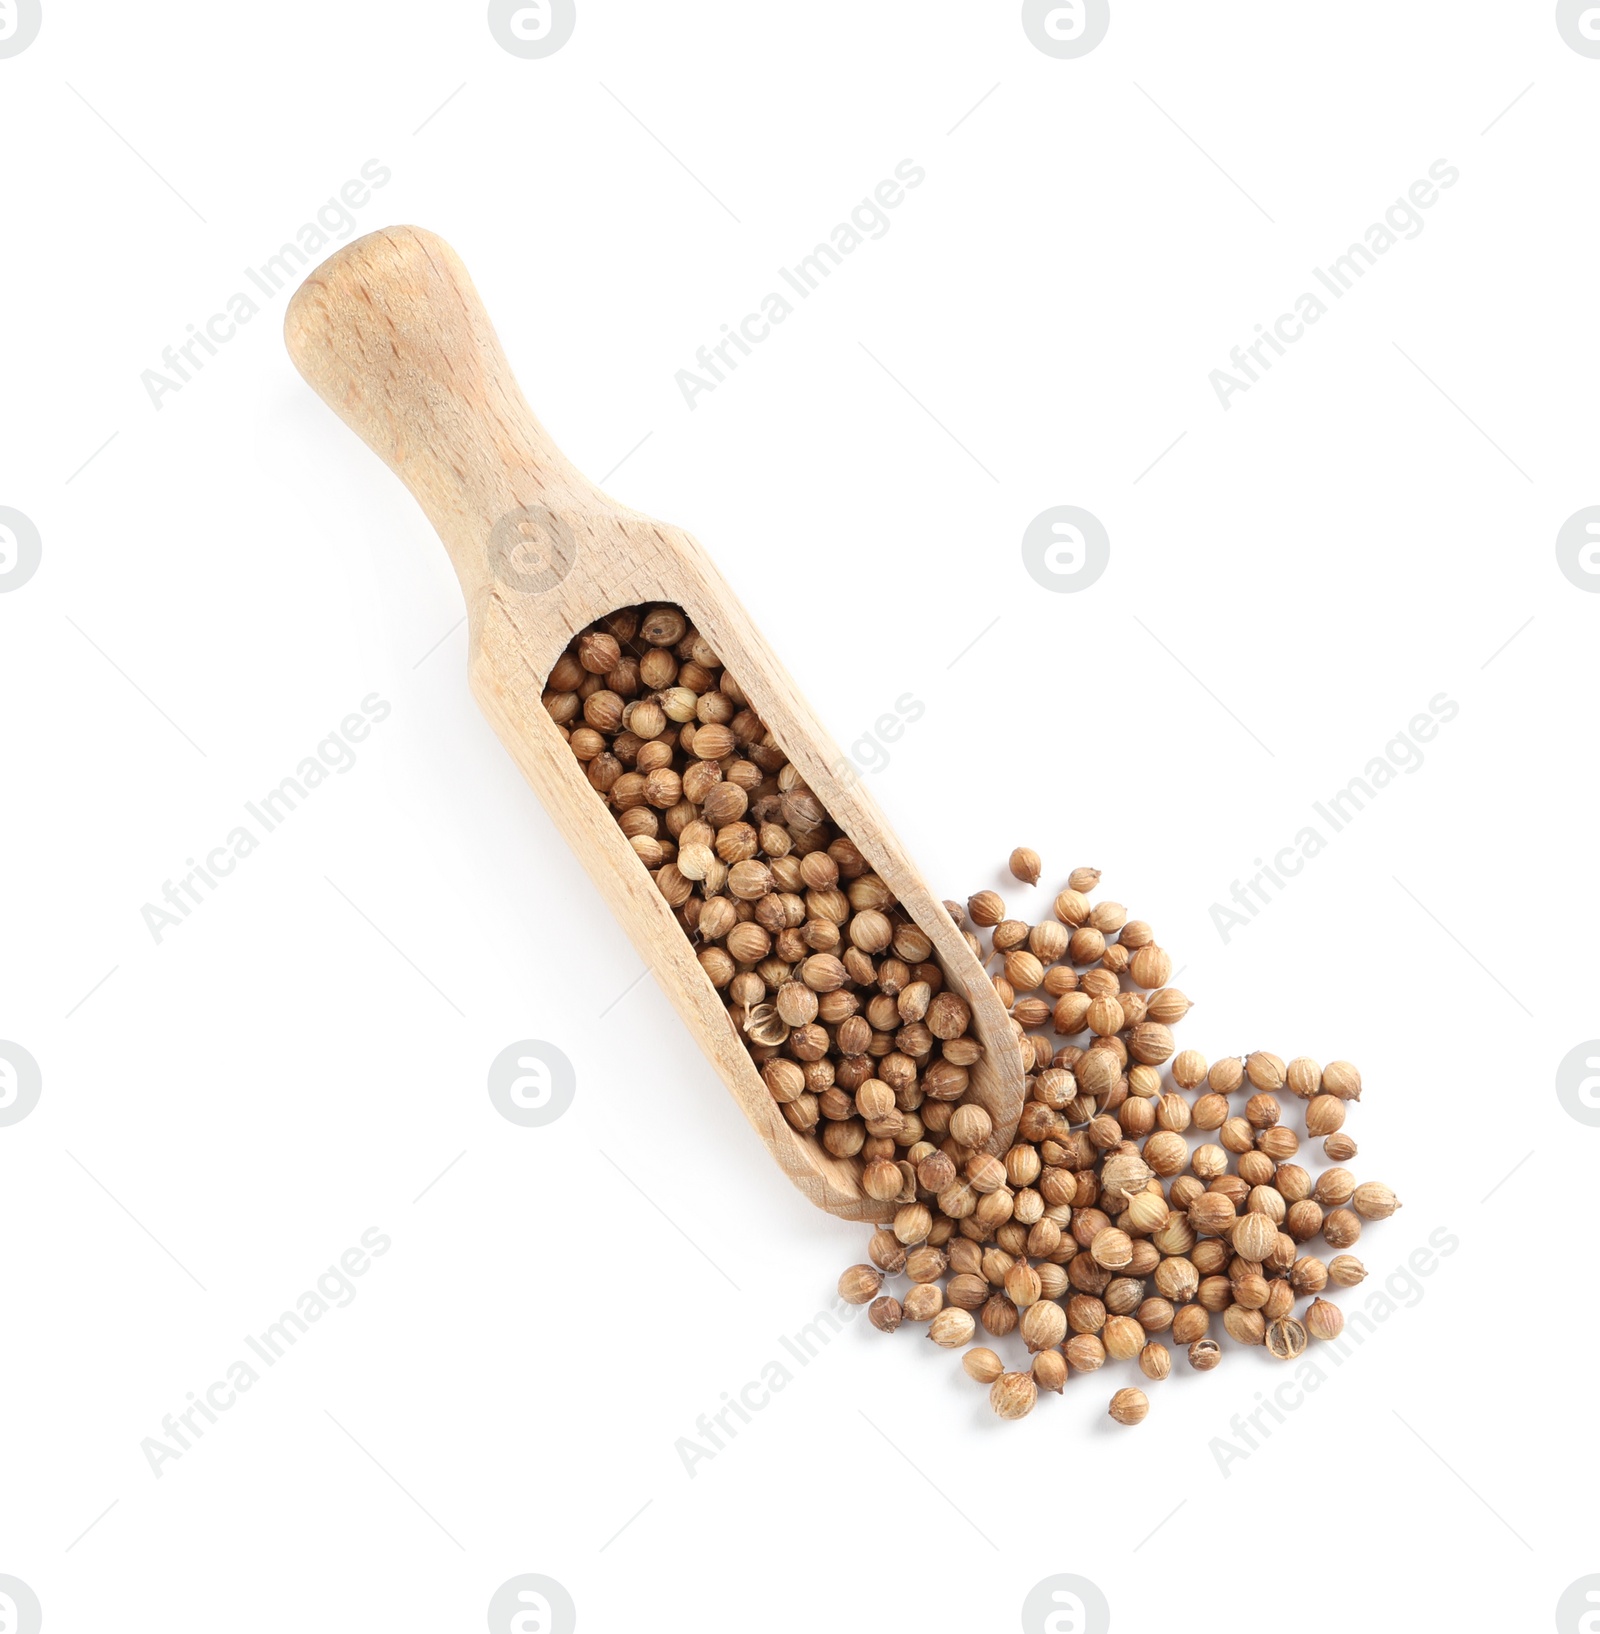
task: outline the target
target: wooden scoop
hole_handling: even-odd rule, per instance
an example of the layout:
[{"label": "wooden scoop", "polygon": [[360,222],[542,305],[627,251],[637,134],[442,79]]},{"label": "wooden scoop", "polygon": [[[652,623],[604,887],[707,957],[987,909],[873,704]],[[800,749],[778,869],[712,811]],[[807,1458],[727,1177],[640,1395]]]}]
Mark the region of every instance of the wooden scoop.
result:
[{"label": "wooden scoop", "polygon": [[773,1156],[809,1200],[843,1218],[880,1219],[894,1211],[861,1191],[859,1161],[833,1158],[815,1138],[792,1130],[765,1086],[716,990],[696,961],[697,951],[540,701],[544,681],[570,640],[593,621],[629,605],[662,601],[679,606],[711,645],[799,773],[931,940],[951,987],[967,1000],[984,1057],[972,1070],[972,1095],[992,1115],[996,1153],[1010,1146],[1024,1096],[1021,1057],[1010,1020],[983,969],[707,555],[689,535],[620,506],[582,476],[564,457],[527,406],[466,270],[446,242],[418,228],[398,227],[372,233],[341,249],[305,280],[285,314],[286,345],[302,376],[406,484],[441,537],[459,575],[468,613],[469,684],[478,703]]}]

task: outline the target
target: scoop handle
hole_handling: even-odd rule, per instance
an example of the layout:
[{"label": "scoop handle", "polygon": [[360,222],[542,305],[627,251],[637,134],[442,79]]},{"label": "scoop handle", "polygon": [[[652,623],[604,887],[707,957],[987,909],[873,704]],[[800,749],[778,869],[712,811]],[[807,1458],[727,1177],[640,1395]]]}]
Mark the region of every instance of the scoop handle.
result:
[{"label": "scoop handle", "polygon": [[340,249],[307,278],[289,303],[284,325],[287,349],[302,377],[397,474],[418,501],[447,547],[471,613],[477,614],[495,583],[526,594],[544,578],[565,577],[574,564],[566,515],[601,510],[623,514],[567,460],[528,406],[467,269],[447,242],[424,229],[399,225],[373,232]]}]

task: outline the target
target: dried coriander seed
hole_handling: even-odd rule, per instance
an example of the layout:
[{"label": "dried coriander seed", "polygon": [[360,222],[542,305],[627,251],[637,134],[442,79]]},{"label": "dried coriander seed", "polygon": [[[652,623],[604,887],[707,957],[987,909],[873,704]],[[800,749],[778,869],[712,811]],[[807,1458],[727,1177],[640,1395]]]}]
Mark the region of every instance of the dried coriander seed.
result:
[{"label": "dried coriander seed", "polygon": [[995,891],[982,891],[969,898],[967,905],[967,913],[975,927],[988,928],[998,925],[1005,916],[1005,905],[1003,900]]},{"label": "dried coriander seed", "polygon": [[878,1293],[883,1281],[883,1274],[874,1267],[867,1265],[857,1265],[849,1268],[841,1275],[838,1285],[839,1295],[848,1303],[856,1305],[868,1304]]},{"label": "dried coriander seed", "polygon": [[1286,1080],[1286,1068],[1282,1059],[1270,1052],[1258,1051],[1249,1056],[1245,1063],[1246,1072],[1250,1082],[1257,1090],[1273,1092],[1283,1087]]},{"label": "dried coriander seed", "polygon": [[937,1284],[921,1283],[911,1286],[902,1302],[904,1319],[916,1323],[930,1322],[944,1309],[944,1292]]},{"label": "dried coriander seed", "polygon": [[1333,1135],[1342,1128],[1346,1115],[1346,1103],[1333,1095],[1316,1095],[1307,1104],[1305,1114],[1306,1132],[1312,1138],[1321,1138]]},{"label": "dried coriander seed", "polygon": [[1009,868],[1012,875],[1026,885],[1033,886],[1037,884],[1041,874],[1042,862],[1038,852],[1026,847],[1017,847],[1011,854],[1009,861]]},{"label": "dried coriander seed", "polygon": [[952,1307],[946,1307],[938,1312],[930,1323],[928,1337],[932,1342],[944,1348],[958,1348],[971,1342],[975,1329],[975,1322],[969,1311]]},{"label": "dried coriander seed", "polygon": [[1306,1314],[1306,1330],[1313,1337],[1319,1340],[1330,1341],[1338,1338],[1344,1327],[1343,1312],[1333,1303],[1318,1298],[1313,1301]]},{"label": "dried coriander seed", "polygon": [[1299,1322],[1287,1317],[1283,1317],[1270,1323],[1266,1330],[1264,1343],[1268,1353],[1278,1360],[1292,1360],[1297,1358],[1305,1351],[1307,1340],[1307,1328]]},{"label": "dried coriander seed", "polygon": [[1109,1408],[1109,1416],[1118,1423],[1127,1426],[1132,1426],[1142,1422],[1148,1414],[1149,1406],[1148,1398],[1142,1390],[1132,1387],[1119,1389],[1112,1397]]},{"label": "dried coriander seed", "polygon": [[1108,1359],[1116,1361],[1131,1360],[1141,1352],[1147,1341],[1143,1328],[1131,1317],[1118,1315],[1109,1316],[1099,1336]]},{"label": "dried coriander seed", "polygon": [[1323,1070],[1322,1089],[1342,1100],[1360,1100],[1362,1084],[1360,1071],[1348,1061],[1334,1061]]},{"label": "dried coriander seed", "polygon": [[1032,1376],[1039,1389],[1061,1394],[1068,1375],[1068,1363],[1060,1350],[1050,1349],[1041,1351],[1032,1360]]},{"label": "dried coriander seed", "polygon": [[890,1274],[895,1274],[904,1269],[907,1259],[907,1251],[891,1231],[881,1227],[874,1232],[869,1245],[869,1256],[877,1268]]},{"label": "dried coriander seed", "polygon": [[1203,1307],[1196,1305],[1186,1305],[1176,1312],[1172,1327],[1172,1337],[1175,1344],[1188,1347],[1205,1338],[1209,1329],[1209,1314]]},{"label": "dried coriander seed", "polygon": [[1051,1350],[1063,1343],[1067,1334],[1067,1318],[1063,1307],[1052,1300],[1040,1300],[1031,1305],[1023,1312],[1019,1325],[1019,1332],[1030,1352]]},{"label": "dried coriander seed", "polygon": [[1401,1205],[1393,1190],[1387,1186],[1376,1182],[1366,1182],[1356,1187],[1351,1196],[1351,1204],[1356,1213],[1366,1220],[1381,1220],[1389,1218]]},{"label": "dried coriander seed", "polygon": [[982,1384],[993,1384],[1005,1371],[1003,1362],[996,1352],[986,1347],[978,1347],[967,1352],[962,1359],[962,1367],[969,1377]]},{"label": "dried coriander seed", "polygon": [[903,1312],[900,1302],[892,1296],[880,1296],[872,1301],[868,1313],[872,1325],[880,1331],[891,1334],[899,1327],[903,1318]]},{"label": "dried coriander seed", "polygon": [[1318,1093],[1321,1086],[1322,1070],[1319,1064],[1311,1057],[1298,1057],[1288,1063],[1285,1074],[1286,1085],[1292,1093],[1305,1101]]},{"label": "dried coriander seed", "polygon": [[1171,1353],[1164,1344],[1153,1341],[1144,1346],[1139,1355],[1139,1367],[1147,1378],[1157,1382],[1166,1379],[1170,1374],[1172,1364]]},{"label": "dried coriander seed", "polygon": [[1003,1374],[993,1383],[990,1394],[991,1407],[1001,1419],[1014,1420],[1027,1416],[1037,1403],[1038,1387],[1029,1373],[1008,1372]]}]

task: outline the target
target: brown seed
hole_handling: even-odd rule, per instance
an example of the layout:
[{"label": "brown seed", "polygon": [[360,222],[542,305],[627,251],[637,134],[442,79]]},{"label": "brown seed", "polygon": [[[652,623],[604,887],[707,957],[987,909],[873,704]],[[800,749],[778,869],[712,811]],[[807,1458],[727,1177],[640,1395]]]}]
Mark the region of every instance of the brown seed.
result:
[{"label": "brown seed", "polygon": [[949,1129],[952,1138],[964,1146],[976,1149],[986,1146],[993,1132],[993,1125],[989,1113],[980,1106],[968,1104],[957,1107],[951,1115]]},{"label": "brown seed", "polygon": [[1133,1314],[1148,1334],[1170,1329],[1176,1313],[1173,1304],[1164,1297],[1143,1298]]},{"label": "brown seed", "polygon": [[1307,1135],[1313,1139],[1332,1135],[1342,1127],[1346,1116],[1345,1103],[1335,1096],[1323,1094],[1313,1097],[1306,1105],[1305,1123]]},{"label": "brown seed", "polygon": [[1036,1404],[1038,1392],[1035,1382],[1028,1373],[1003,1373],[993,1384],[990,1393],[990,1403],[996,1414],[1003,1419],[1014,1420],[1027,1416]]},{"label": "brown seed", "polygon": [[925,1241],[932,1226],[932,1213],[924,1203],[914,1202],[901,1207],[896,1213],[892,1226],[893,1233],[901,1243],[910,1246]]},{"label": "brown seed", "polygon": [[591,674],[604,675],[615,669],[622,656],[620,644],[612,635],[591,629],[579,638],[577,655],[582,668]]},{"label": "brown seed", "polygon": [[1323,1223],[1323,1210],[1321,1204],[1308,1198],[1293,1203],[1288,1210],[1284,1224],[1288,1235],[1297,1243],[1308,1241],[1321,1231]]},{"label": "brown seed", "polygon": [[1285,1200],[1291,1204],[1310,1197],[1313,1182],[1307,1170],[1297,1165],[1283,1164],[1276,1168],[1271,1182]]},{"label": "brown seed", "polygon": [[898,1165],[889,1158],[871,1160],[864,1167],[862,1175],[862,1188],[871,1199],[883,1202],[893,1201],[901,1191],[902,1177]]},{"label": "brown seed", "polygon": [[1153,990],[1163,988],[1170,979],[1172,971],[1171,957],[1162,949],[1153,943],[1140,948],[1132,955],[1128,969],[1129,975],[1139,987]]},{"label": "brown seed", "polygon": [[1387,1186],[1376,1182],[1366,1182],[1356,1187],[1351,1197],[1351,1203],[1356,1213],[1369,1220],[1381,1220],[1389,1218],[1401,1205],[1393,1190]]},{"label": "brown seed", "polygon": [[1139,1323],[1130,1316],[1115,1315],[1108,1316],[1099,1338],[1109,1360],[1129,1360],[1138,1355],[1147,1341],[1147,1337]]},{"label": "brown seed", "polygon": [[1195,1128],[1205,1131],[1219,1130],[1229,1118],[1229,1106],[1225,1097],[1219,1094],[1209,1093],[1198,1098],[1192,1108],[1192,1120]]},{"label": "brown seed", "polygon": [[1041,1281],[1039,1275],[1026,1260],[1019,1259],[1005,1272],[1004,1283],[1005,1292],[1012,1304],[1022,1310],[1031,1307],[1041,1296]]},{"label": "brown seed", "polygon": [[1035,1352],[1053,1349],[1065,1340],[1067,1332],[1066,1312],[1055,1301],[1042,1299],[1029,1305],[1023,1313],[1019,1325],[1020,1335],[1030,1351]]},{"label": "brown seed", "polygon": [[1274,1163],[1280,1163],[1294,1156],[1300,1147],[1298,1137],[1290,1127],[1280,1125],[1260,1132],[1255,1141],[1256,1148],[1272,1159]]},{"label": "brown seed", "polygon": [[993,1193],[1007,1184],[1007,1172],[1002,1161],[985,1152],[979,1152],[967,1161],[964,1172],[967,1184],[980,1195]]},{"label": "brown seed", "polygon": [[977,1347],[967,1352],[962,1359],[962,1367],[969,1377],[982,1384],[992,1384],[1004,1373],[1004,1364],[996,1352],[986,1347]]},{"label": "brown seed", "polygon": [[1247,1058],[1246,1069],[1250,1081],[1258,1090],[1274,1092],[1283,1087],[1286,1076],[1285,1063],[1271,1052],[1257,1051]]},{"label": "brown seed", "polygon": [[1231,1232],[1236,1219],[1235,1205],[1225,1194],[1214,1192],[1206,1192],[1196,1199],[1188,1208],[1188,1223],[1200,1235],[1219,1236]]},{"label": "brown seed", "polygon": [[741,900],[754,901],[765,897],[773,888],[773,879],[771,871],[766,864],[754,859],[735,862],[728,871],[727,887],[731,895]]},{"label": "brown seed", "polygon": [[1322,1068],[1313,1058],[1301,1056],[1290,1061],[1286,1069],[1285,1079],[1288,1089],[1301,1099],[1308,1099],[1317,1094],[1321,1084]]},{"label": "brown seed", "polygon": [[1013,876],[1025,884],[1031,886],[1036,885],[1040,877],[1042,866],[1041,858],[1037,852],[1027,847],[1017,847],[1011,854],[1009,861],[1009,869]]},{"label": "brown seed", "polygon": [[1318,1298],[1313,1301],[1306,1314],[1306,1330],[1316,1339],[1329,1341],[1338,1338],[1344,1327],[1344,1319],[1341,1309],[1330,1302]]},{"label": "brown seed", "polygon": [[890,1230],[880,1226],[874,1232],[869,1245],[869,1256],[876,1267],[889,1274],[897,1274],[904,1269],[908,1252]]},{"label": "brown seed", "polygon": [[868,1311],[869,1319],[874,1327],[886,1333],[892,1333],[900,1326],[903,1316],[901,1304],[897,1299],[891,1296],[880,1296],[872,1301]]},{"label": "brown seed", "polygon": [[1329,1275],[1327,1266],[1319,1259],[1313,1256],[1297,1258],[1289,1277],[1292,1290],[1298,1294],[1317,1294],[1327,1285]]},{"label": "brown seed", "polygon": [[1204,1308],[1196,1304],[1183,1306],[1175,1315],[1172,1330],[1172,1339],[1175,1344],[1188,1346],[1206,1337],[1209,1328],[1210,1316]]},{"label": "brown seed", "polygon": [[1168,1059],[1174,1052],[1174,1041],[1170,1028],[1159,1023],[1148,1022],[1135,1026],[1130,1032],[1128,1046],[1129,1052],[1136,1061],[1157,1066]]},{"label": "brown seed", "polygon": [[[819,994],[833,992],[844,986],[851,979],[844,963],[831,954],[819,953],[812,955],[803,961],[798,970],[799,977],[806,987]],[[730,888],[732,888],[732,875],[737,869],[730,871]]]},{"label": "brown seed", "polygon": [[[945,1290],[947,1301],[957,1307],[973,1311],[981,1310],[990,1294],[990,1288],[986,1279],[981,1276],[969,1273],[958,1273],[950,1278]],[[969,1239],[956,1239],[963,1242]]]},{"label": "brown seed", "polygon": [[1182,1134],[1172,1130],[1162,1130],[1150,1136],[1143,1149],[1143,1159],[1154,1174],[1166,1178],[1176,1175],[1189,1163],[1190,1155],[1186,1140]]},{"label": "brown seed", "polygon": [[997,1338],[1003,1338],[1015,1331],[1018,1325],[1017,1307],[1002,1293],[995,1293],[987,1300],[980,1313],[979,1320],[986,1332]]},{"label": "brown seed", "polygon": [[882,1273],[870,1265],[857,1265],[847,1269],[839,1278],[838,1293],[847,1303],[858,1305],[868,1304],[878,1294],[883,1278]]},{"label": "brown seed", "polygon": [[1296,1297],[1296,1293],[1287,1277],[1279,1276],[1270,1281],[1268,1298],[1262,1309],[1262,1314],[1269,1323],[1288,1317],[1292,1312]]},{"label": "brown seed", "polygon": [[1265,1260],[1275,1247],[1278,1234],[1276,1222],[1265,1213],[1251,1212],[1239,1218],[1233,1229],[1231,1240],[1236,1251],[1245,1259],[1259,1262]]},{"label": "brown seed", "polygon": [[928,1338],[943,1348],[957,1348],[970,1342],[975,1330],[975,1322],[969,1311],[948,1306],[937,1313],[930,1324]]},{"label": "brown seed", "polygon": [[1117,1270],[1129,1265],[1133,1256],[1133,1244],[1126,1233],[1114,1227],[1107,1227],[1097,1233],[1089,1246],[1089,1250],[1096,1263],[1108,1270]]},{"label": "brown seed", "polygon": [[1033,1359],[1032,1376],[1039,1389],[1051,1391],[1058,1394],[1062,1393],[1068,1374],[1066,1358],[1060,1350],[1048,1349],[1039,1352]]},{"label": "brown seed", "polygon": [[1165,1379],[1170,1375],[1172,1363],[1171,1353],[1164,1344],[1152,1341],[1144,1346],[1139,1355],[1139,1367],[1148,1379],[1158,1382]]},{"label": "brown seed", "polygon": [[1342,1100],[1360,1100],[1362,1084],[1360,1071],[1348,1061],[1334,1061],[1325,1068],[1322,1077],[1322,1089]]},{"label": "brown seed", "polygon": [[1175,1303],[1184,1303],[1193,1298],[1199,1286],[1199,1277],[1192,1263],[1179,1255],[1162,1260],[1155,1273],[1155,1282],[1162,1295]]},{"label": "brown seed", "polygon": [[1142,1390],[1132,1387],[1119,1389],[1112,1397],[1109,1408],[1109,1416],[1118,1423],[1127,1426],[1135,1425],[1143,1421],[1149,1410],[1148,1398]]},{"label": "brown seed", "polygon": [[970,1007],[955,993],[943,990],[933,998],[925,1019],[928,1029],[937,1040],[954,1040],[964,1035],[970,1022]]},{"label": "brown seed", "polygon": [[943,1290],[937,1285],[929,1283],[917,1283],[909,1289],[903,1302],[903,1312],[906,1320],[919,1323],[932,1321],[944,1308]]},{"label": "brown seed", "polygon": [[1281,1118],[1281,1107],[1275,1095],[1264,1092],[1251,1097],[1245,1108],[1246,1121],[1256,1130],[1263,1130],[1276,1126]]},{"label": "brown seed", "polygon": [[1312,1194],[1320,1202],[1332,1205],[1339,1205],[1349,1202],[1354,1193],[1357,1183],[1353,1174],[1345,1168],[1334,1168],[1325,1171],[1318,1179]]},{"label": "brown seed", "polygon": [[1328,1267],[1329,1280],[1340,1287],[1353,1287],[1362,1282],[1367,1274],[1364,1264],[1354,1255],[1340,1254],[1330,1261]]},{"label": "brown seed", "polygon": [[1205,1056],[1201,1052],[1193,1050],[1179,1051],[1173,1058],[1170,1068],[1174,1082],[1183,1090],[1193,1090],[1205,1079],[1207,1068]]},{"label": "brown seed", "polygon": [[1298,1358],[1305,1351],[1307,1340],[1307,1328],[1298,1321],[1285,1317],[1274,1321],[1268,1326],[1265,1336],[1265,1347],[1270,1355],[1279,1360],[1290,1360]]},{"label": "brown seed", "polygon": [[981,927],[994,927],[1005,917],[1005,905],[998,893],[991,891],[982,891],[968,899],[967,912],[974,925]]},{"label": "brown seed", "polygon": [[1221,1348],[1216,1341],[1209,1339],[1200,1339],[1189,1346],[1187,1354],[1191,1368],[1203,1372],[1213,1370],[1221,1360]]}]

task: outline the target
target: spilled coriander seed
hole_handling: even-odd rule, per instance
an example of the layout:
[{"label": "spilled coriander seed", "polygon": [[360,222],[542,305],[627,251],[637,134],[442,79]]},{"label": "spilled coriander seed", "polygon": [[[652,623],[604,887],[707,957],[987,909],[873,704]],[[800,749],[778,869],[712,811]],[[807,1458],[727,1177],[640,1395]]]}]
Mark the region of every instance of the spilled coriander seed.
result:
[{"label": "spilled coriander seed", "polygon": [[[1356,1066],[1260,1049],[1209,1061],[1173,1033],[1192,1007],[1153,928],[1115,901],[1095,900],[1100,870],[1076,868],[1037,921],[1013,917],[1005,896],[990,888],[944,906],[985,968],[1011,1017],[1026,1072],[1026,1096],[1012,1146],[998,1157],[986,1149],[993,1131],[987,1112],[961,1097],[922,1107],[922,1138],[905,1149],[914,1194],[874,1236],[869,1258],[888,1276],[911,1276],[905,1319],[926,1322],[934,1342],[956,1345],[958,1332],[986,1341],[964,1351],[962,1370],[987,1389],[1000,1419],[1027,1417],[1043,1393],[1066,1394],[1074,1376],[1132,1363],[1148,1384],[1169,1379],[1177,1346],[1194,1372],[1211,1372],[1222,1362],[1225,1339],[1285,1362],[1342,1333],[1344,1316],[1324,1292],[1358,1285],[1366,1270],[1346,1249],[1401,1206],[1393,1190],[1343,1167],[1358,1151],[1345,1126],[1363,1086]],[[1112,1393],[1109,1415],[1125,1427],[1143,1422],[1151,1405],[1146,1390],[1131,1384]],[[1007,867],[1028,888],[1045,877],[1037,852],[1019,846]],[[1026,1371],[1009,1366],[1006,1350],[1026,1356]],[[1309,1144],[1321,1140],[1322,1167]]]}]

